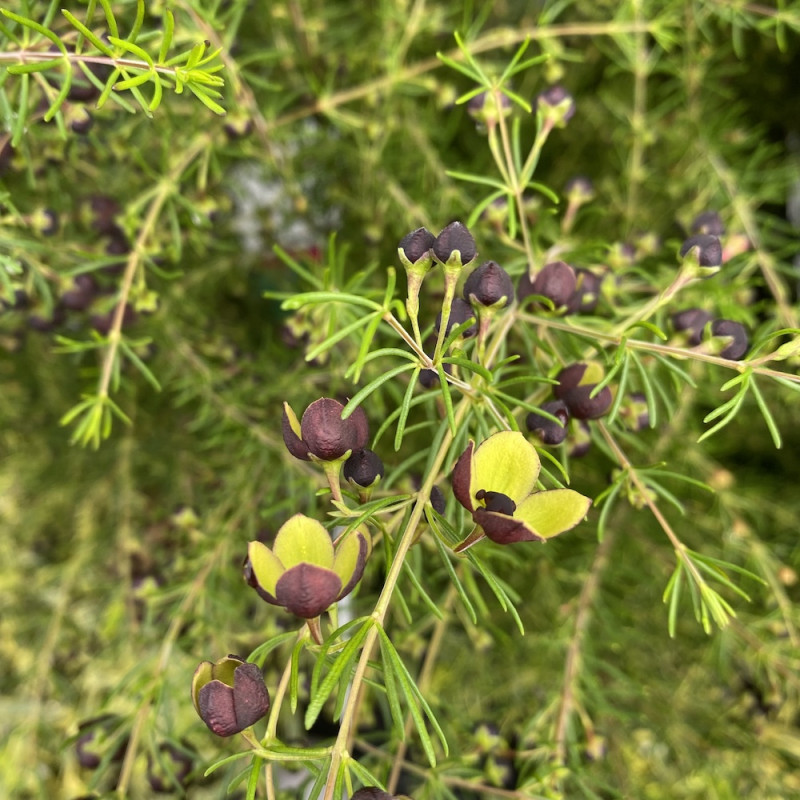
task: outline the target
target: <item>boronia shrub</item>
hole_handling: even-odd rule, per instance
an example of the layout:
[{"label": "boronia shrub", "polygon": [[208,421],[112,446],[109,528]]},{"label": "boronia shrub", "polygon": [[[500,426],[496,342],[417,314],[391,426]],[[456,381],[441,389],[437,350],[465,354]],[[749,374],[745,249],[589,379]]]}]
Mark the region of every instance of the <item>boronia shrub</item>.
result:
[{"label": "boronia shrub", "polygon": [[763,5],[712,0],[474,4],[300,2],[89,0],[66,5],[27,0],[0,10],[0,442],[2,693],[0,795],[11,798],[190,797],[452,800],[456,798],[800,797],[796,497],[800,341],[796,84],[800,1]]}]

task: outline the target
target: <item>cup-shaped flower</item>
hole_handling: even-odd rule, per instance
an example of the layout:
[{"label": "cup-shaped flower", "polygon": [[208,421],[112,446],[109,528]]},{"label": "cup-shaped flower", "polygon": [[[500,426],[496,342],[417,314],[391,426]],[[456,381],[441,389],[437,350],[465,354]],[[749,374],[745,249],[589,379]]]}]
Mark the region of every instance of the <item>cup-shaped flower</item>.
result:
[{"label": "cup-shaped flower", "polygon": [[282,431],[285,444],[290,453],[298,459],[309,461],[313,457],[322,461],[335,461],[343,457],[348,453],[365,447],[369,437],[368,421],[363,408],[359,407],[345,420],[341,416],[344,406],[336,400],[329,398],[321,398],[307,406],[300,422],[288,403],[284,403],[284,410],[282,418]]},{"label": "cup-shaped flower", "polygon": [[263,599],[272,604],[285,607],[288,611],[304,619],[315,619],[330,606],[350,593],[361,578],[370,549],[368,534],[363,528],[358,528],[339,540],[335,547],[325,528],[317,521],[298,513],[289,519],[279,530],[271,549],[257,541],[250,542],[244,568],[245,579]]},{"label": "cup-shaped flower", "polygon": [[453,471],[453,491],[456,498],[472,515],[473,520],[492,541],[502,544],[524,541],[546,541],[572,528],[585,517],[591,503],[590,499],[569,488],[534,492],[540,469],[540,460],[535,448],[520,432],[504,431],[490,436],[476,448],[472,440],[458,460]]},{"label": "cup-shaped flower", "polygon": [[245,730],[266,715],[270,707],[270,699],[260,668],[255,664],[245,662],[241,657],[231,654],[214,663],[205,661],[198,666],[192,681],[192,699],[198,714],[212,732],[220,736],[226,737]]}]

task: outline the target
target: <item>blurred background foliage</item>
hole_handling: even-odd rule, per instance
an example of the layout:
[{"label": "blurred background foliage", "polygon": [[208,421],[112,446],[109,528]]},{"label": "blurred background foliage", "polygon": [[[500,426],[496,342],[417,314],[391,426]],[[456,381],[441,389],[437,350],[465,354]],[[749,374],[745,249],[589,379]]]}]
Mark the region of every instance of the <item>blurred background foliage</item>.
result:
[{"label": "blurred background foliage", "polygon": [[[499,73],[525,37],[550,60],[515,78],[515,92],[528,99],[558,81],[576,97],[577,115],[548,142],[536,178],[558,192],[578,173],[592,178],[597,199],[582,211],[567,249],[586,264],[611,263],[625,243],[667,242],[660,256],[617,266],[617,275],[656,276],[695,214],[711,208],[755,246],[735,281],[696,289],[724,315],[756,326],[797,327],[797,213],[788,205],[799,179],[800,3],[751,4],[729,0],[502,2],[381,1],[371,5],[315,0],[265,3],[175,0],[175,45],[187,49],[204,40],[221,49],[224,118],[188,96],[167,93],[153,115],[75,96],[59,112],[63,126],[41,120],[56,70],[20,97],[21,79],[5,71],[18,47],[6,36],[0,65],[0,292],[0,795],[11,798],[77,798],[93,791],[135,798],[152,796],[154,775],[178,797],[223,797],[237,765],[202,778],[206,766],[232,745],[212,738],[190,707],[189,680],[198,661],[249,650],[292,623],[261,603],[240,579],[247,540],[271,536],[290,513],[315,511],[317,482],[283,450],[279,422],[281,405],[353,393],[344,375],[354,351],[338,347],[318,363],[305,363],[303,344],[349,319],[338,306],[291,320],[263,292],[305,289],[272,250],[277,243],[317,276],[327,264],[336,286],[371,268],[359,285],[380,288],[401,236],[422,224],[436,231],[452,219],[466,219],[485,191],[447,176],[447,169],[495,175],[483,132],[455,99],[472,86],[436,59],[437,50],[458,58],[452,33],[458,30],[483,66]],[[512,547],[486,557],[518,597],[525,638],[487,590],[479,627],[470,625],[442,568],[425,566],[426,589],[445,610],[444,621],[431,616],[408,580],[400,586],[414,617],[392,614],[392,638],[415,675],[437,639],[425,692],[449,735],[451,755],[432,771],[411,741],[402,788],[416,797],[787,798],[800,795],[800,695],[798,691],[798,435],[796,394],[762,386],[785,440],[777,452],[752,401],[719,435],[695,445],[728,373],[694,364],[695,390],[684,387],[675,416],[640,434],[620,434],[629,457],[644,467],[662,459],[672,471],[711,484],[715,494],[668,482],[685,506],[667,511],[686,546],[753,570],[766,584],[737,579],[752,601],[728,594],[739,616],[724,630],[705,635],[686,606],[670,639],[662,593],[675,563],[670,543],[632,490],[615,504],[599,546],[596,516],[547,548]],[[124,329],[160,391],[125,357],[114,400],[129,418],[96,450],[73,446],[59,420],[99,379],[105,350],[65,353],[58,337],[91,342],[91,330],[106,332],[133,242],[142,260],[129,294],[135,318]],[[363,721],[356,751],[376,774],[387,775],[396,744],[387,744],[385,711],[377,702]],[[600,445],[570,465],[573,487],[596,498],[616,467]],[[521,272],[521,255],[488,219],[473,226],[481,255]],[[27,0],[19,10],[74,43],[75,33],[50,3]],[[559,238],[554,206],[544,197],[530,211],[548,247]],[[426,444],[424,430],[393,454],[388,434],[379,449],[390,473]],[[366,409],[375,429],[399,401],[403,386],[374,396]],[[330,728],[308,732],[287,712],[281,722],[285,740],[300,744],[330,735]],[[86,308],[66,309],[61,299],[85,273],[95,281]],[[166,3],[149,2],[141,42],[158,33]],[[367,613],[381,576],[369,571],[353,604]],[[133,24],[136,3],[112,1],[121,30]],[[410,555],[416,572],[436,549],[424,538]],[[778,306],[762,275],[765,262],[785,290]],[[266,664],[267,685],[274,685],[283,664],[276,653]],[[172,777],[183,758],[191,765],[186,790]],[[401,469],[392,488],[413,489],[413,470]],[[11,147],[15,119],[28,114],[24,137]],[[99,754],[94,769],[80,765],[83,745]],[[146,218],[159,191],[165,195],[155,220]],[[427,297],[429,323],[439,298]],[[561,720],[566,696],[574,713]]]}]

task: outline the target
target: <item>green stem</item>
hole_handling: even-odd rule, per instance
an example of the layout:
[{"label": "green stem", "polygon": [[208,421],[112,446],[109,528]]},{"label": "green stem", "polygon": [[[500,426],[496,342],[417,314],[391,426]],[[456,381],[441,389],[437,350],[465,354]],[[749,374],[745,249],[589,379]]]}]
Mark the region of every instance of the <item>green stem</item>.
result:
[{"label": "green stem", "polygon": [[[378,626],[383,623],[406,556],[414,541],[417,527],[422,519],[425,505],[453,440],[452,432],[448,428],[418,495],[416,503],[400,540],[382,590],[371,616],[375,622],[367,633],[359,661],[352,680],[352,688],[341,714],[339,731],[331,755],[330,769],[323,800],[332,800],[337,776],[341,764],[349,755],[350,743],[355,732],[354,725],[364,680],[374,646],[378,638]],[[455,412],[456,428],[460,426],[471,406],[466,398],[461,400]]]}]

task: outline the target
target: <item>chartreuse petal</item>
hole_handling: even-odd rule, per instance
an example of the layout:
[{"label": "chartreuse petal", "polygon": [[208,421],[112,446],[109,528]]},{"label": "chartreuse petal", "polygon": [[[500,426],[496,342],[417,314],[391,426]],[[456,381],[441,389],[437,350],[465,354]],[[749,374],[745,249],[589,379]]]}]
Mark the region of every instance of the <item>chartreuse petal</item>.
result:
[{"label": "chartreuse petal", "polygon": [[470,493],[475,507],[481,506],[474,495],[480,490],[499,492],[510,498],[518,505],[533,491],[540,471],[540,460],[535,448],[520,432],[504,431],[492,435],[479,445],[473,455],[472,473],[470,483]]},{"label": "chartreuse petal", "polygon": [[292,431],[298,438],[302,438],[301,433],[301,427],[300,422],[297,418],[295,413],[288,403],[284,401],[284,411]]},{"label": "chartreuse petal", "polygon": [[342,587],[346,587],[351,580],[357,568],[363,566],[362,552],[364,541],[364,537],[358,530],[354,530],[345,538],[338,543],[333,568],[341,580]]},{"label": "chartreuse petal", "polygon": [[301,563],[305,563],[332,570],[334,562],[334,550],[330,536],[324,527],[317,521],[300,513],[292,517],[280,528],[272,548],[273,554],[279,558],[286,570]]},{"label": "chartreuse petal", "polygon": [[270,549],[260,542],[253,541],[248,544],[248,556],[256,579],[261,588],[274,598],[277,582],[285,571],[284,565],[281,561]]},{"label": "chartreuse petal", "polygon": [[554,537],[574,527],[585,517],[591,504],[591,499],[569,489],[554,489],[533,494],[518,505],[513,517],[522,521],[535,533],[545,539]]},{"label": "chartreuse petal", "polygon": [[199,714],[198,697],[199,690],[213,679],[213,664],[208,661],[204,661],[199,664],[196,670],[193,677],[191,690],[193,703]]}]

